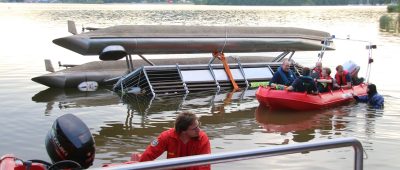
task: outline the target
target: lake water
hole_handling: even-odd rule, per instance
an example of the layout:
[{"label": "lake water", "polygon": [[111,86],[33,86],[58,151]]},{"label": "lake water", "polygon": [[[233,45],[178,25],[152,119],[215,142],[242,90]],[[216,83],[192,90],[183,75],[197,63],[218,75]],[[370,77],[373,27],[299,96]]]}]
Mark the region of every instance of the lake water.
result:
[{"label": "lake water", "polygon": [[[206,131],[211,141],[213,153],[274,146],[345,137],[355,137],[362,142],[367,157],[364,161],[364,169],[400,169],[400,132],[400,91],[398,87],[400,82],[395,72],[399,62],[400,37],[379,32],[379,17],[385,13],[387,7],[353,6],[315,7],[255,7],[219,6],[110,4],[106,5],[55,4],[14,4],[0,3],[0,38],[0,116],[1,127],[0,132],[0,156],[11,152],[23,160],[34,159],[50,160],[45,149],[44,142],[45,137],[55,119],[64,114],[71,113],[76,115],[84,121],[90,129],[96,142],[96,157],[93,167],[98,167],[105,163],[115,163],[128,161],[132,152],[140,152],[162,131],[172,126],[177,111],[190,110],[198,114],[202,123],[202,129]],[[374,62],[372,66],[370,81],[376,84],[380,93],[385,97],[385,108],[381,110],[371,110],[363,103],[354,103],[325,110],[295,113],[270,112],[267,108],[259,107],[254,95],[254,90],[241,91],[233,94],[223,91],[219,93],[197,94],[151,100],[128,96],[121,97],[106,89],[100,89],[95,92],[80,92],[75,89],[49,89],[42,85],[31,82],[31,78],[45,73],[43,59],[50,59],[55,63],[59,61],[70,64],[78,64],[99,59],[97,56],[81,56],[53,44],[53,39],[70,35],[67,31],[66,20],[75,20],[79,30],[82,26],[104,27],[122,24],[135,24],[212,25],[269,26],[293,26],[327,31],[339,38],[370,41],[379,47],[373,51]],[[353,148],[337,149],[212,165],[214,169],[329,169],[351,169],[353,165]],[[368,53],[365,49],[366,42],[336,40],[337,51],[326,52],[323,62],[332,69],[350,59],[356,61],[362,68],[360,75],[365,76]],[[316,53],[301,53],[293,59],[306,66],[312,66],[317,59]]]}]

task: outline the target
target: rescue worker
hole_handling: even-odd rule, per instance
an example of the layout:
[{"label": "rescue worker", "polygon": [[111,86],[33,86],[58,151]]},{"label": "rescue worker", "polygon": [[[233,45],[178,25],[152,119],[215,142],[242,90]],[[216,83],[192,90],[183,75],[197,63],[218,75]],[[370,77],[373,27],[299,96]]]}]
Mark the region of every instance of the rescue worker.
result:
[{"label": "rescue worker", "polygon": [[318,93],[318,90],[316,84],[314,80],[310,75],[310,70],[308,67],[304,67],[302,71],[302,76],[298,77],[293,83],[293,84],[286,89],[289,91],[301,92],[314,93],[312,94]]},{"label": "rescue worker", "polygon": [[269,85],[271,88],[280,89],[285,89],[282,87],[286,86],[290,86],[296,78],[295,74],[290,70],[290,65],[291,63],[287,60],[286,59],[274,74],[269,84]]},{"label": "rescue worker", "polygon": [[[210,143],[208,137],[205,132],[200,129],[200,123],[196,115],[190,112],[183,112],[178,115],[175,122],[175,127],[165,131],[160,134],[157,139],[153,140],[140,157],[139,162],[151,161],[155,159],[161,155],[165,151],[167,151],[167,159],[188,156],[204,154],[211,154]],[[211,165],[201,165],[203,166],[189,167],[183,169],[192,170],[209,170]]]},{"label": "rescue worker", "polygon": [[321,77],[322,75],[322,70],[323,70],[322,66],[322,62],[318,61],[315,66],[312,70],[311,75],[312,78],[317,79]]},{"label": "rescue worker", "polygon": [[330,76],[331,72],[331,69],[327,67],[326,67],[322,69],[322,74],[320,78],[316,80],[317,82],[318,91],[321,92],[327,92],[333,90],[333,86],[334,82],[333,78]]},{"label": "rescue worker", "polygon": [[368,103],[368,105],[369,105],[376,109],[380,109],[384,107],[384,99],[381,95],[377,93],[376,85],[374,84],[369,84],[367,87],[367,95],[363,96],[358,96],[353,94],[354,99],[355,99],[360,102]]},{"label": "rescue worker", "polygon": [[335,88],[339,88],[348,89],[352,87],[351,78],[350,74],[345,70],[344,70],[342,65],[338,65],[336,68],[337,74],[336,72],[335,78],[336,84],[334,84]]}]

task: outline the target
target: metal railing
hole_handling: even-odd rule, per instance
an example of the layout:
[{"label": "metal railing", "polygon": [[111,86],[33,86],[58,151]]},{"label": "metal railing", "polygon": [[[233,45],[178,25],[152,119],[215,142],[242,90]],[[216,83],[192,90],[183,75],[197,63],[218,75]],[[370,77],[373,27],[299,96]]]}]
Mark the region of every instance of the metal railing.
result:
[{"label": "metal railing", "polygon": [[337,148],[353,146],[355,152],[354,161],[354,170],[363,170],[363,148],[361,142],[354,138],[341,138],[337,139],[333,139],[329,140],[296,144],[287,145],[267,148],[263,148],[248,150],[237,151],[204,155],[200,155],[169,159],[139,163],[108,167],[105,169],[116,170],[121,170],[136,169],[140,170],[157,169],[170,169],[186,167],[219,163],[228,162],[267,157],[290,154],[311,151],[323,150]]}]

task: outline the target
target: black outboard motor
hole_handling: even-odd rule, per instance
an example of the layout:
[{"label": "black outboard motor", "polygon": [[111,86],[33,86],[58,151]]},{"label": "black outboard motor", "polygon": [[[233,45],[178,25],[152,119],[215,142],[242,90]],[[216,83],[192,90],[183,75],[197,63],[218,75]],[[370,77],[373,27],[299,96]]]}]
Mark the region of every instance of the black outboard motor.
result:
[{"label": "black outboard motor", "polygon": [[[48,154],[55,165],[59,162],[63,162],[67,161],[79,163],[82,168],[87,168],[91,166],[94,160],[95,154],[95,145],[93,137],[85,123],[77,117],[72,114],[65,114],[55,120],[51,129],[46,137],[45,143]],[[70,167],[61,167],[64,168],[72,168]]]}]

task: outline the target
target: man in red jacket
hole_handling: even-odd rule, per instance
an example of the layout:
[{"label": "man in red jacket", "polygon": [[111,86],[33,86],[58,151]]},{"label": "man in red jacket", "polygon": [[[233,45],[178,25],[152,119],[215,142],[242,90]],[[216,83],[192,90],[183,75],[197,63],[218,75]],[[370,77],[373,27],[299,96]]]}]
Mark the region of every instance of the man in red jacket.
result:
[{"label": "man in red jacket", "polygon": [[[178,115],[175,122],[175,127],[165,131],[160,134],[157,139],[153,140],[142,155],[139,160],[140,162],[149,161],[153,160],[160,156],[164,151],[167,151],[167,158],[173,158],[211,153],[210,144],[208,137],[205,132],[200,129],[200,123],[197,118],[195,114],[188,112],[183,112]],[[210,169],[210,165],[203,165],[205,166],[200,166],[185,168],[192,170],[202,169],[206,170]]]},{"label": "man in red jacket", "polygon": [[334,84],[335,88],[339,88],[348,89],[352,87],[351,78],[350,74],[345,70],[344,70],[342,65],[338,65],[336,68],[337,74],[336,72],[335,78],[336,84]]}]

